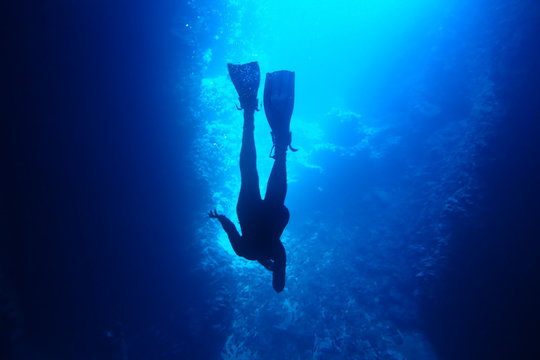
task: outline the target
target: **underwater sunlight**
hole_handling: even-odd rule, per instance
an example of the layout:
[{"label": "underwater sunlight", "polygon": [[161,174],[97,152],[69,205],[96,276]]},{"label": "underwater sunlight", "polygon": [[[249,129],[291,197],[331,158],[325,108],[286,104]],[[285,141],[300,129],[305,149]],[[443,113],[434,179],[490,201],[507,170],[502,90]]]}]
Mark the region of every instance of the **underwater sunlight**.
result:
[{"label": "underwater sunlight", "polygon": [[[236,93],[227,74],[226,62],[243,63],[258,61],[262,73],[285,69],[296,72],[295,103],[291,125],[293,144],[301,149],[287,156],[288,188],[286,203],[291,213],[290,222],[282,237],[287,253],[287,285],[284,293],[276,297],[271,294],[270,275],[259,265],[235,256],[226,234],[214,222],[202,226],[201,237],[205,254],[202,265],[218,277],[231,294],[228,298],[234,311],[231,330],[222,352],[223,359],[255,358],[262,359],[289,358],[338,358],[343,351],[357,359],[395,358],[436,359],[429,344],[418,331],[398,327],[397,323],[410,323],[416,315],[415,288],[419,280],[429,277],[445,242],[441,224],[418,224],[439,211],[458,185],[454,173],[459,164],[448,165],[450,155],[440,153],[441,171],[449,172],[445,184],[436,191],[410,183],[416,172],[432,172],[430,160],[421,154],[408,158],[416,146],[424,154],[431,140],[419,138],[418,128],[427,122],[436,129],[456,127],[461,118],[441,116],[442,107],[424,93],[426,87],[437,89],[445,74],[432,79],[429,67],[441,66],[441,55],[437,49],[444,40],[444,27],[451,26],[459,32],[461,24],[453,23],[451,2],[433,4],[427,1],[230,1],[224,6],[227,12],[214,27],[215,32],[205,51],[199,117],[202,124],[198,138],[199,171],[212,193],[208,206],[236,221],[236,200],[240,186],[238,159],[241,141],[242,115],[235,107]],[[263,194],[273,161],[267,157],[273,143],[262,111],[255,114],[255,137],[259,174]],[[456,154],[469,154],[471,145],[456,143],[446,151]],[[435,239],[415,239],[414,232],[430,231]],[[415,199],[422,191],[433,191],[433,196],[420,202]],[[474,95],[489,103],[491,94]],[[276,350],[272,344],[284,341],[285,337],[291,338]],[[417,126],[409,128],[412,121],[419,121]],[[420,218],[412,214],[425,212]]]},{"label": "underwater sunlight", "polygon": [[4,360],[277,360],[540,360],[540,226],[540,42],[540,2],[536,0],[295,0],[35,1],[3,1],[3,60],[1,122],[3,191],[0,202],[0,358]]}]

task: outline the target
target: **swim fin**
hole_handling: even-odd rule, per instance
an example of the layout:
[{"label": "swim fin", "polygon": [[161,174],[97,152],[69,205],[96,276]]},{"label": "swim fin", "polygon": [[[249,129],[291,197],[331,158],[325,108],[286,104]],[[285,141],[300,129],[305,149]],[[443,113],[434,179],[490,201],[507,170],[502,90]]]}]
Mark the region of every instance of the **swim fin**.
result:
[{"label": "swim fin", "polygon": [[272,130],[272,137],[275,148],[285,148],[289,147],[292,151],[297,151],[291,147],[291,142],[290,121],[292,116],[294,105],[295,72],[283,70],[270,73],[267,73],[266,78],[264,92],[264,107],[266,116],[269,124]]},{"label": "swim fin", "polygon": [[260,82],[260,70],[257,62],[251,62],[246,64],[234,64],[228,63],[228,72],[235,88],[239,96],[239,100],[241,105],[241,109],[256,110],[258,105],[257,94]]}]

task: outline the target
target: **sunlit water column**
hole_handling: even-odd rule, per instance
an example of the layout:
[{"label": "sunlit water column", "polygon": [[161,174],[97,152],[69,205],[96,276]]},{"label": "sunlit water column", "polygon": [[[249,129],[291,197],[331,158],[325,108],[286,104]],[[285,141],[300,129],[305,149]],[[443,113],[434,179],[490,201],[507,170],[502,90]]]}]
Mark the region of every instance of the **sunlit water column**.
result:
[{"label": "sunlit water column", "polygon": [[[291,212],[291,222],[283,237],[288,254],[287,283],[285,292],[276,296],[271,287],[270,274],[257,264],[235,256],[224,233],[217,223],[208,221],[201,226],[200,238],[205,254],[201,265],[216,277],[216,285],[225,288],[226,298],[217,300],[225,302],[233,313],[233,322],[221,356],[226,359],[323,358],[349,352],[363,359],[376,359],[396,345],[393,326],[377,318],[377,314],[367,312],[364,304],[359,304],[356,295],[372,287],[373,280],[355,271],[354,258],[345,256],[353,240],[358,241],[349,228],[335,231],[331,238],[325,237],[329,232],[324,222],[315,224],[303,214],[318,206],[316,197],[305,196],[306,176],[314,171],[326,177],[325,166],[315,155],[323,151],[350,157],[360,153],[367,153],[374,159],[380,159],[380,150],[373,147],[369,142],[384,127],[362,123],[360,100],[379,79],[380,73],[395,60],[395,48],[388,43],[398,44],[405,31],[425,15],[427,1],[402,2],[396,1],[270,1],[238,0],[223,3],[221,11],[223,24],[216,26],[213,47],[204,50],[201,59],[206,72],[201,80],[201,102],[197,115],[200,125],[196,149],[199,174],[207,184],[209,191],[208,209],[215,208],[236,221],[235,207],[240,185],[238,162],[241,141],[242,117],[234,105],[238,103],[235,92],[226,72],[226,62],[242,63],[259,60],[262,74],[261,91],[265,72],[287,69],[296,72],[296,102],[291,127],[294,142],[301,150],[288,156],[289,193],[286,203]],[[270,131],[262,111],[256,114],[256,138],[259,174],[263,193],[272,162],[267,156],[271,146]],[[325,135],[334,121],[349,122],[357,132],[358,142],[346,145],[331,141]],[[422,342],[414,335],[408,335],[411,343]],[[309,229],[302,232],[290,229]],[[395,146],[395,141],[384,145]]]}]

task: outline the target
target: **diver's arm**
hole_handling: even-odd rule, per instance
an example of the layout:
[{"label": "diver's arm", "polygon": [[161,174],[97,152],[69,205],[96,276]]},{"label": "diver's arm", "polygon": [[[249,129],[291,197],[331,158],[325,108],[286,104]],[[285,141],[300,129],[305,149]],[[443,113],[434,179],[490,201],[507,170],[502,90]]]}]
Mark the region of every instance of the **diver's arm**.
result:
[{"label": "diver's arm", "polygon": [[239,246],[239,242],[241,237],[236,227],[226,216],[218,214],[216,210],[214,210],[209,212],[209,217],[217,219],[221,224],[224,230],[227,234],[232,246],[234,251],[238,254]]},{"label": "diver's arm", "polygon": [[285,283],[286,258],[286,253],[282,243],[279,240],[279,245],[276,247],[274,261],[273,277],[272,282],[273,287],[276,292],[280,292],[284,289]]},{"label": "diver's arm", "polygon": [[236,227],[226,216],[222,215],[218,215],[217,219],[218,219],[222,226],[224,230],[227,234],[232,244],[236,243],[240,238],[240,235]]}]

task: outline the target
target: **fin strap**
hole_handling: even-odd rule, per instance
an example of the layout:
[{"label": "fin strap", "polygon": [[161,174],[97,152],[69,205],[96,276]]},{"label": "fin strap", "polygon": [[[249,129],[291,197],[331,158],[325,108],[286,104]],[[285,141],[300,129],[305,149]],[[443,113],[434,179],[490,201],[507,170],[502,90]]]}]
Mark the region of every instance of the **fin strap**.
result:
[{"label": "fin strap", "polygon": [[275,154],[273,154],[273,152],[275,149],[275,145],[272,145],[272,146],[270,150],[269,157],[275,159]]},{"label": "fin strap", "polygon": [[[272,140],[273,144],[270,151],[269,156],[271,158],[275,159],[275,151],[274,153],[275,147],[275,142],[276,142],[275,138],[275,134],[272,132],[271,131]],[[290,142],[288,145],[288,147],[292,152],[296,152],[300,149],[294,148],[292,146]],[[291,137],[291,143],[292,141],[292,133],[290,133]]]},{"label": "fin strap", "polygon": [[[255,104],[254,110],[256,111],[260,111],[259,103],[258,99],[255,98],[254,100],[250,101],[251,102]],[[244,100],[243,102],[241,98],[239,98],[240,104],[240,106],[239,107],[236,103],[235,105],[237,109],[237,110],[242,111],[240,110],[245,110],[245,106],[243,104]],[[253,105],[252,103],[251,105]]]}]

